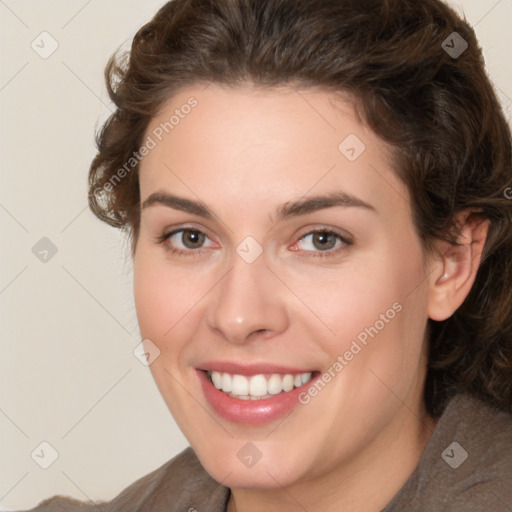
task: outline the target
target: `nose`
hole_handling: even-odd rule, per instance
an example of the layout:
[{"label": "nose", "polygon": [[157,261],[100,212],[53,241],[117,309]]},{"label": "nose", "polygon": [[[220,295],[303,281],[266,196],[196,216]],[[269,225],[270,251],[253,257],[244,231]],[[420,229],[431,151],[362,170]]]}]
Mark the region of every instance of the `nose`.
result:
[{"label": "nose", "polygon": [[253,263],[247,263],[235,253],[230,270],[212,292],[206,316],[209,327],[230,343],[242,344],[254,338],[268,339],[286,330],[289,322],[283,291],[280,292],[279,281],[268,268],[262,255]]}]

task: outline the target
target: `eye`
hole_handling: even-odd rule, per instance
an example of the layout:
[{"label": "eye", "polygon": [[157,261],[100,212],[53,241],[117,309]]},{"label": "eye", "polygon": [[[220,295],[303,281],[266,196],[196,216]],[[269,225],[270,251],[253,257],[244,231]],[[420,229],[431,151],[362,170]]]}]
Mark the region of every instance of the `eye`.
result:
[{"label": "eye", "polygon": [[320,254],[312,254],[312,256],[329,256],[337,253],[345,247],[349,246],[353,243],[337,232],[330,230],[323,229],[310,232],[301,237],[295,245],[290,249],[297,251],[301,251],[315,253],[315,252]]},{"label": "eye", "polygon": [[168,250],[174,253],[178,253],[183,254],[193,252],[197,252],[198,249],[213,246],[212,242],[206,234],[199,230],[188,228],[182,228],[163,235],[157,239],[157,243],[162,244]]}]

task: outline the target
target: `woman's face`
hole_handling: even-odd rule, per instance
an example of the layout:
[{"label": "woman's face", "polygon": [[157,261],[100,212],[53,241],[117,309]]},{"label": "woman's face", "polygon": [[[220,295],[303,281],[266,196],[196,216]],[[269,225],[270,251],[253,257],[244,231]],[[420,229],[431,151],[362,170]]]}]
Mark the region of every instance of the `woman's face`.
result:
[{"label": "woman's face", "polygon": [[424,338],[427,319],[428,279],[421,245],[413,225],[409,195],[390,167],[385,145],[357,120],[350,105],[329,93],[283,88],[258,92],[245,86],[231,89],[214,85],[183,88],[153,119],[145,135],[146,154],[140,166],[141,222],[134,264],[134,291],[141,334],[154,361],[149,366],[164,400],[207,471],[227,487],[278,488],[346,469],[353,473],[416,429],[422,420],[422,392],[426,361]]}]

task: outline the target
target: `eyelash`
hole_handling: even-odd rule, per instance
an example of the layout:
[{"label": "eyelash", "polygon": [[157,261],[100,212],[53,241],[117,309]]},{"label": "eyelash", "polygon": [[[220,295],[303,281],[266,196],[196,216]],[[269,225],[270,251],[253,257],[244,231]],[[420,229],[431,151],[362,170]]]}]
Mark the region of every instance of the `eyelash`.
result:
[{"label": "eyelash", "polygon": [[[322,228],[322,229],[313,230],[309,231],[300,237],[298,241],[303,240],[306,236],[317,234],[335,235],[338,240],[342,242],[343,246],[338,248],[324,251],[301,251],[305,253],[309,253],[308,256],[316,258],[327,258],[335,256],[342,250],[352,245],[354,243],[336,231],[331,229]],[[208,237],[205,233],[198,229],[192,228],[182,227],[157,237],[156,239],[156,243],[163,246],[165,250],[172,254],[195,257],[200,255],[202,248],[185,250],[175,248],[166,243],[168,239],[178,233],[187,231],[201,234],[208,238]]]},{"label": "eyelash", "polygon": [[[317,250],[301,251],[307,255],[307,257],[320,258],[330,258],[338,256],[340,252],[346,249],[354,243],[343,235],[335,230],[326,228],[322,228],[309,231],[302,235],[297,241],[301,241],[308,236],[318,234],[333,235],[341,242],[341,246],[333,249],[329,249],[324,251]],[[301,250],[296,250],[298,252]]]}]

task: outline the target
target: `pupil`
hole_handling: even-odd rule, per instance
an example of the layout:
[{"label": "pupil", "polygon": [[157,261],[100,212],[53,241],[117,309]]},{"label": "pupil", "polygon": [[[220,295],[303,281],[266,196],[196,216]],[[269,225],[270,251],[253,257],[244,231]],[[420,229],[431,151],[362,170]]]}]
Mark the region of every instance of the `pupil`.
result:
[{"label": "pupil", "polygon": [[329,249],[335,246],[336,239],[334,235],[326,232],[324,233],[319,233],[315,234],[313,239],[315,247],[321,249]]},{"label": "pupil", "polygon": [[189,248],[196,248],[196,247],[201,245],[203,241],[204,235],[196,231],[186,231],[184,232],[183,241],[184,245],[188,247]]}]

